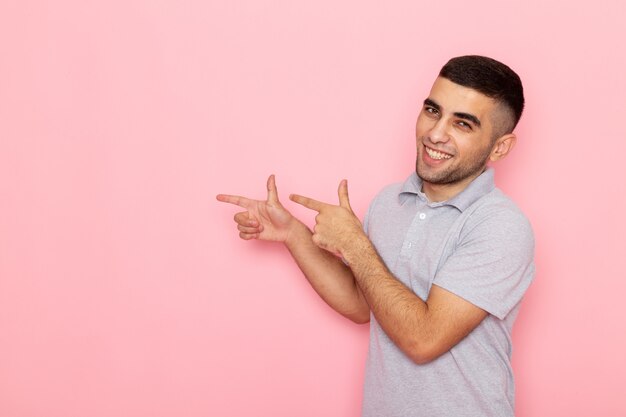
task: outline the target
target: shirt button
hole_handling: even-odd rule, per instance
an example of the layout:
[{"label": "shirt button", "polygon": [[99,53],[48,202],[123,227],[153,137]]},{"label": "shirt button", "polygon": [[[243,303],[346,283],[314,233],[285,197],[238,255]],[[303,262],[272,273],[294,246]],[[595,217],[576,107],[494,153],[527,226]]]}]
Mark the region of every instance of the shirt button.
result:
[{"label": "shirt button", "polygon": [[420,213],[419,216],[420,219],[423,220],[426,218],[426,214],[424,213]]}]

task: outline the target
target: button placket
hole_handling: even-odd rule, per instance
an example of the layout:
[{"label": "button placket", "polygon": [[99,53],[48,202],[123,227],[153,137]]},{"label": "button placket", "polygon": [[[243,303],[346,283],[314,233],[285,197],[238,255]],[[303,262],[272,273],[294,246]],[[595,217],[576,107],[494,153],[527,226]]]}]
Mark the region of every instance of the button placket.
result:
[{"label": "button placket", "polygon": [[427,216],[422,212],[418,212],[413,219],[410,228],[407,233],[405,239],[402,246],[401,255],[399,255],[403,258],[409,258],[413,255],[412,249],[414,245],[414,240],[419,230],[422,226],[422,220]]}]

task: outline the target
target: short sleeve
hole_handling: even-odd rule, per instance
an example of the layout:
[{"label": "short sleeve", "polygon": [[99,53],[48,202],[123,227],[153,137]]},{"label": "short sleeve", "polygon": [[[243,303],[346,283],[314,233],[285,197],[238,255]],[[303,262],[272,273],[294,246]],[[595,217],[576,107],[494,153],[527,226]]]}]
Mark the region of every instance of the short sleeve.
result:
[{"label": "short sleeve", "polygon": [[534,277],[534,236],[529,222],[521,212],[507,209],[490,210],[479,217],[468,222],[462,230],[456,247],[437,272],[433,283],[461,297],[500,319],[504,319],[509,312],[519,303]]}]

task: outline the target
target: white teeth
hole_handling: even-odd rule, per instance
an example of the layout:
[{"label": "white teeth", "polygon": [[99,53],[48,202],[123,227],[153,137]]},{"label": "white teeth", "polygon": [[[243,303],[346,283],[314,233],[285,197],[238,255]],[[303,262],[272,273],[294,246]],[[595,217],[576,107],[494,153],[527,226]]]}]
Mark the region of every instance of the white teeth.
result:
[{"label": "white teeth", "polygon": [[449,159],[453,156],[446,154],[445,154],[431,149],[427,147],[425,147],[426,151],[431,158],[436,160]]}]

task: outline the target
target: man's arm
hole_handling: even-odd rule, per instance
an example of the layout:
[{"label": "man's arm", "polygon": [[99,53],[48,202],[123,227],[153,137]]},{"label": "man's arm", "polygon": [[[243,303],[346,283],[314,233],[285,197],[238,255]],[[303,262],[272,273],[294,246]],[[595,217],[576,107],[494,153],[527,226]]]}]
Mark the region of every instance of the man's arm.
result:
[{"label": "man's arm", "polygon": [[380,258],[369,240],[362,239],[344,251],[343,255],[351,266],[357,282],[370,306],[375,317],[387,334],[402,351],[418,364],[429,362],[451,349],[476,327],[487,316],[487,312],[458,296],[436,285],[431,286],[427,301],[424,301],[393,276]]},{"label": "man's arm", "polygon": [[351,320],[358,323],[364,323],[369,321],[369,307],[360,289],[357,285],[352,271],[341,260],[331,253],[322,249],[315,244],[312,239],[313,234],[307,227],[282,206],[279,200],[274,175],[268,177],[267,186],[268,197],[266,201],[255,200],[239,196],[221,194],[217,196],[217,200],[237,205],[247,210],[236,214],[234,219],[236,223],[242,239],[247,240],[256,239],[283,242],[313,288],[330,307]]},{"label": "man's arm", "polygon": [[416,363],[426,363],[448,351],[468,334],[487,316],[487,312],[456,295],[433,284],[426,302],[422,300],[392,275],[361,228],[360,223],[352,211],[349,203],[347,183],[344,179],[339,186],[339,206],[330,205],[305,197],[294,195],[289,197],[294,201],[318,212],[312,241],[320,247],[332,253],[339,253],[350,266],[356,281],[379,324],[399,348]]},{"label": "man's arm", "polygon": [[357,284],[351,269],[347,266],[336,256],[322,249],[313,243],[312,238],[313,234],[305,225],[298,221],[298,226],[294,226],[293,230],[285,244],[297,264],[313,288],[323,300],[337,312],[355,322],[360,324],[369,322],[370,316],[369,306],[361,290]]}]

